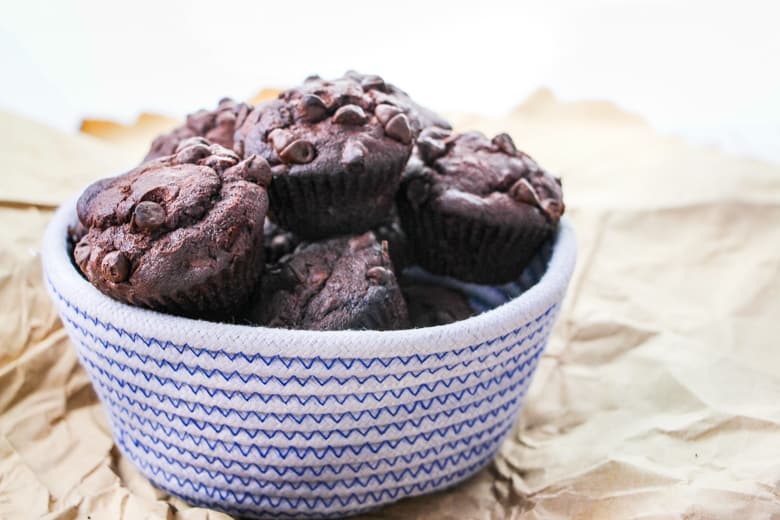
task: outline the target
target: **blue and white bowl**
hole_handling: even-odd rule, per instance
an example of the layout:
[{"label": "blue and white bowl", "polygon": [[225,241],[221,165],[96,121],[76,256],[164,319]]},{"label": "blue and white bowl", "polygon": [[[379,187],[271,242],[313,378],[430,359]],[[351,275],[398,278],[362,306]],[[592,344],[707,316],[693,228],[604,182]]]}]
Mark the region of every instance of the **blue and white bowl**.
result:
[{"label": "blue and white bowl", "polygon": [[456,284],[470,295],[472,304],[485,311],[466,320],[442,326],[402,331],[294,331],[206,322],[163,314],[122,304],[102,294],[78,274],[67,253],[66,228],[76,220],[75,199],[60,207],[46,232],[42,252],[46,285],[108,416],[115,440],[123,453],[158,487],[191,503],[241,515],[265,518],[312,518],[354,514],[404,498],[447,488],[475,473],[490,461],[516,420],[535,369],[545,347],[575,264],[576,249],[574,233],[564,218],[553,243],[542,251],[517,283],[499,287],[483,287],[436,279],[441,283]]}]

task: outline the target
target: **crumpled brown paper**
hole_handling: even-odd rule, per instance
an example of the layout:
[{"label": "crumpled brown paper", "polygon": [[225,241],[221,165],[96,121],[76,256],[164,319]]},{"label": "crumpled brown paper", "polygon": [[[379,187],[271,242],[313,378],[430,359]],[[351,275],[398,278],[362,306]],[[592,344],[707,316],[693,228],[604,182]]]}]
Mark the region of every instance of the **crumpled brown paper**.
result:
[{"label": "crumpled brown paper", "polygon": [[[579,236],[581,258],[564,307],[515,431],[491,467],[449,491],[399,502],[362,519],[754,518],[780,518],[780,272],[780,167],[730,156],[655,133],[642,120],[604,102],[561,103],[542,90],[504,118],[454,115],[456,127],[510,132],[519,146],[563,178],[567,209]],[[66,135],[8,114],[0,114],[0,154],[6,173],[0,177],[0,469],[0,518],[219,519],[227,515],[191,507],[152,488],[115,450],[101,409],[42,287],[37,250],[52,207],[96,177],[121,171],[141,158],[152,134],[173,123],[149,116],[131,129],[87,121],[83,128],[94,135]]]}]

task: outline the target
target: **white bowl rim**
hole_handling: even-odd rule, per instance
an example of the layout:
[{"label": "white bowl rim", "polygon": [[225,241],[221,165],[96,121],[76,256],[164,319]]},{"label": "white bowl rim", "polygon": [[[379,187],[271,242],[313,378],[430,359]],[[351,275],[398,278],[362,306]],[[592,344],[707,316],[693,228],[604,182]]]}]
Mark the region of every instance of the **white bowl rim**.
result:
[{"label": "white bowl rim", "polygon": [[386,331],[349,330],[343,331],[317,331],[278,329],[258,326],[218,323],[182,317],[127,305],[103,294],[80,275],[67,254],[67,227],[76,221],[76,207],[77,195],[60,206],[46,229],[41,252],[45,282],[57,306],[75,305],[80,312],[87,312],[93,321],[97,318],[115,328],[144,336],[205,349],[288,358],[316,358],[323,359],[346,358],[389,358],[451,351],[467,346],[474,346],[516,331],[546,312],[559,306],[564,295],[575,266],[577,250],[575,234],[568,218],[561,219],[548,267],[539,282],[517,297],[502,305],[467,319],[444,325],[422,328]]}]

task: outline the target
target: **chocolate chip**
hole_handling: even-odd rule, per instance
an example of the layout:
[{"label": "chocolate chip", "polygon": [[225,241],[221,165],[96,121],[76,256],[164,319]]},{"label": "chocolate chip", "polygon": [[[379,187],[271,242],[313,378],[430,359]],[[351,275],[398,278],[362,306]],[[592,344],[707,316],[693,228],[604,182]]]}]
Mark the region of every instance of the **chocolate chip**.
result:
[{"label": "chocolate chip", "polygon": [[261,186],[268,187],[271,181],[272,175],[270,166],[264,158],[256,155],[252,155],[243,161],[246,165],[246,179],[252,181]]},{"label": "chocolate chip", "polygon": [[524,178],[520,178],[509,190],[509,195],[515,200],[519,202],[535,206],[542,208],[541,202],[539,199],[538,195],[532,185]]},{"label": "chocolate chip", "polygon": [[434,161],[445,154],[447,149],[445,144],[443,141],[427,137],[425,138],[421,137],[417,142],[418,149],[422,158],[426,163],[430,163]]},{"label": "chocolate chip", "polygon": [[268,135],[268,140],[276,151],[279,153],[291,143],[294,139],[293,135],[289,130],[278,128],[271,131]]},{"label": "chocolate chip", "polygon": [[298,139],[290,144],[282,150],[279,154],[280,159],[285,163],[304,164],[311,162],[315,157],[315,150],[313,144],[310,142],[302,139]]},{"label": "chocolate chip", "polygon": [[376,284],[384,285],[388,283],[392,280],[392,272],[386,268],[382,266],[374,266],[366,271],[366,278],[370,281]]},{"label": "chocolate chip", "polygon": [[207,166],[216,170],[223,171],[235,165],[238,161],[237,156],[231,152],[232,155],[212,155],[208,157],[204,164]]},{"label": "chocolate chip", "polygon": [[544,199],[541,203],[541,207],[544,212],[549,216],[552,221],[558,221],[562,215],[564,210],[563,203],[555,199]]},{"label": "chocolate chip", "polygon": [[412,140],[412,133],[409,121],[405,114],[401,114],[399,113],[392,118],[385,126],[385,133],[390,137],[406,145],[410,144]]},{"label": "chocolate chip", "polygon": [[321,78],[319,75],[315,74],[307,76],[304,80],[304,83],[306,83],[320,80]]},{"label": "chocolate chip", "polygon": [[156,202],[150,201],[142,201],[137,204],[134,210],[132,220],[135,227],[141,230],[148,231],[152,231],[157,229],[164,224],[166,214],[165,210],[161,205]]},{"label": "chocolate chip", "polygon": [[382,125],[386,125],[391,119],[401,112],[399,108],[392,105],[386,104],[380,104],[375,107],[375,114],[377,118]]},{"label": "chocolate chip", "polygon": [[366,75],[361,81],[361,85],[365,90],[376,89],[383,90],[385,87],[385,83],[383,79],[377,75]]},{"label": "chocolate chip", "polygon": [[211,153],[208,146],[202,143],[195,143],[185,147],[179,147],[179,151],[176,153],[175,160],[178,164],[192,163],[196,163],[202,159],[210,155]]},{"label": "chocolate chip", "polygon": [[219,144],[214,143],[209,146],[210,153],[214,155],[218,155],[232,158],[236,162],[240,161],[240,157],[233,151]]},{"label": "chocolate chip", "polygon": [[301,100],[299,104],[299,110],[303,119],[309,122],[316,122],[324,119],[327,114],[327,108],[323,99],[316,95],[305,95]]},{"label": "chocolate chip", "polygon": [[101,265],[101,271],[104,278],[114,283],[120,283],[126,280],[129,274],[130,266],[128,261],[124,254],[118,251],[112,251],[104,256]]},{"label": "chocolate chip", "polygon": [[176,147],[177,152],[182,150],[182,149],[200,144],[207,146],[207,147],[213,144],[203,137],[199,136],[195,136],[186,139],[180,142]]},{"label": "chocolate chip", "polygon": [[352,172],[362,170],[364,166],[364,159],[367,151],[364,145],[360,141],[349,140],[346,144],[342,153],[341,163],[345,168],[348,171]]},{"label": "chocolate chip", "polygon": [[365,113],[361,107],[357,105],[349,104],[341,107],[336,111],[333,117],[333,123],[341,125],[360,125],[365,124],[367,118]]},{"label": "chocolate chip", "polygon": [[83,272],[86,270],[86,265],[88,261],[91,254],[91,250],[88,242],[86,239],[82,239],[79,243],[77,243],[74,249],[74,260],[75,262]]},{"label": "chocolate chip", "polygon": [[495,136],[491,141],[498,149],[508,155],[517,155],[517,149],[511,137],[506,133],[500,133]]}]

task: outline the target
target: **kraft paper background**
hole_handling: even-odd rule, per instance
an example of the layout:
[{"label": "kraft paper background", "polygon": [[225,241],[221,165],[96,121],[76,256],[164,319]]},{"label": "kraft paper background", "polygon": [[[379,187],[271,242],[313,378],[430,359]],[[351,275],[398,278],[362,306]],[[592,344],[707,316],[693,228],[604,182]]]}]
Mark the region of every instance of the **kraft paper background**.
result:
[{"label": "kraft paper background", "polygon": [[[726,155],[658,134],[639,118],[601,101],[562,103],[542,89],[507,116],[495,120],[474,115],[452,115],[457,128],[511,133],[519,146],[563,179],[567,211],[578,233],[580,260],[564,308],[516,429],[493,464],[472,479],[450,491],[400,502],[362,519],[403,519],[780,518],[780,166]],[[96,178],[127,170],[142,158],[152,136],[176,123],[161,116],[145,115],[131,128],[104,121],[85,121],[80,134],[65,134],[10,114],[0,113],[0,420],[0,518],[217,519],[227,515],[190,507],[155,490],[116,452],[101,409],[43,288],[38,254],[42,232],[55,206]]]}]

